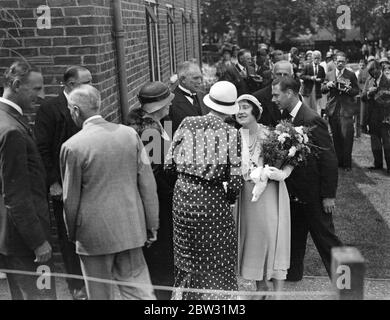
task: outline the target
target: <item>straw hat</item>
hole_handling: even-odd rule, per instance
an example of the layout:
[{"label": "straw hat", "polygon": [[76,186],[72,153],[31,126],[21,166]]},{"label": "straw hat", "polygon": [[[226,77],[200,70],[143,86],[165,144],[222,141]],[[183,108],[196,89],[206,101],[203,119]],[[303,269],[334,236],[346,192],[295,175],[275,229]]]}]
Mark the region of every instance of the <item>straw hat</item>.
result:
[{"label": "straw hat", "polygon": [[214,84],[210,89],[210,93],[205,96],[203,100],[206,106],[218,112],[225,114],[232,115],[236,114],[239,110],[239,106],[236,102],[237,98],[237,90],[235,85],[230,82],[226,81],[219,81]]},{"label": "straw hat", "polygon": [[168,86],[161,82],[156,81],[154,82],[150,82],[144,85],[141,89],[138,95],[138,98],[142,106],[141,107],[145,112],[149,113],[153,113],[161,109],[173,100],[175,96],[170,90]]},{"label": "straw hat", "polygon": [[260,115],[263,111],[263,109],[260,102],[259,102],[257,98],[252,95],[248,94],[243,94],[245,95],[241,95],[237,100],[237,104],[238,103],[242,101],[249,101],[251,102],[259,109],[260,113]]}]

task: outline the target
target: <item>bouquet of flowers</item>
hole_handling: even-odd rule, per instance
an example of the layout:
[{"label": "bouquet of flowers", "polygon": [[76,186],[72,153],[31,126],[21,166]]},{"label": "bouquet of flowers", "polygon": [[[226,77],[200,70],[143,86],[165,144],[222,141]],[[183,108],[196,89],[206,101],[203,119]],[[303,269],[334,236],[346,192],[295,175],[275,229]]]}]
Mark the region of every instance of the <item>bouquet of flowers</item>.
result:
[{"label": "bouquet of flowers", "polygon": [[294,127],[292,123],[284,120],[277,125],[275,129],[271,131],[267,139],[263,142],[262,149],[262,153],[264,161],[264,164],[281,169],[289,164],[294,167],[306,162],[310,154],[315,153],[312,147],[316,147],[309,142],[311,128],[301,126],[299,127]]},{"label": "bouquet of flowers", "polygon": [[268,177],[272,170],[270,167],[281,169],[288,165],[295,167],[300,164],[306,162],[310,154],[315,154],[315,150],[310,147],[316,147],[310,143],[309,139],[311,128],[301,126],[299,127],[294,127],[292,123],[285,120],[283,120],[273,130],[269,131],[267,137],[262,144],[262,152],[264,167],[252,167],[250,176],[255,185],[252,192],[253,197],[251,202],[256,202],[267,186]]}]

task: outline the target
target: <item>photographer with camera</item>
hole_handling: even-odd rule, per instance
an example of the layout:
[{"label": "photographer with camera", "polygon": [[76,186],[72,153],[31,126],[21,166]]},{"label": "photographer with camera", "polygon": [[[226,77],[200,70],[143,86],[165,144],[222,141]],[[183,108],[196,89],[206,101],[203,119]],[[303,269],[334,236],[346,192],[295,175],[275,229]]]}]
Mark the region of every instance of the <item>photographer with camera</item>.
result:
[{"label": "photographer with camera", "polygon": [[336,151],[339,166],[346,171],[351,171],[352,163],[352,152],[354,133],[354,122],[353,117],[358,111],[359,106],[356,101],[355,96],[359,93],[359,89],[356,76],[353,72],[346,69],[346,65],[347,61],[346,56],[343,52],[339,51],[336,57],[336,69],[331,71],[326,74],[325,81],[322,87],[322,93],[329,93],[326,109],[326,113],[328,117],[333,137],[334,146]]}]

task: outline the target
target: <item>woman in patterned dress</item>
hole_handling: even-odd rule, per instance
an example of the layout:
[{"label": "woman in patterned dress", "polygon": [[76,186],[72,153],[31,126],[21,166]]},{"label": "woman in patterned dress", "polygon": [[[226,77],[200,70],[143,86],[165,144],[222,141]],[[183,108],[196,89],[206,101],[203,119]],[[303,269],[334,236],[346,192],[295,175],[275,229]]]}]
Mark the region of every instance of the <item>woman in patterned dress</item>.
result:
[{"label": "woman in patterned dress", "polygon": [[283,289],[283,281],[286,277],[290,262],[290,205],[288,192],[284,181],[291,173],[292,167],[288,166],[282,170],[272,167],[268,168],[268,184],[258,200],[254,202],[252,192],[255,184],[251,181],[250,174],[256,167],[264,167],[261,146],[269,131],[268,127],[256,123],[262,112],[262,108],[259,102],[253,95],[241,95],[237,101],[240,108],[235,120],[243,127],[239,130],[242,138],[242,173],[245,181],[239,201],[240,233],[239,263],[240,275],[245,279],[256,281],[257,291],[266,290],[273,285],[268,282],[272,280],[275,292]]},{"label": "woman in patterned dress", "polygon": [[173,205],[175,273],[175,287],[179,288],[174,292],[174,298],[193,299],[221,299],[231,297],[217,292],[187,292],[184,288],[233,291],[238,289],[235,268],[237,257],[237,245],[235,231],[235,225],[230,206],[234,203],[242,185],[241,166],[241,143],[237,129],[228,126],[224,121],[227,116],[234,114],[238,111],[237,98],[237,90],[231,82],[221,81],[213,85],[210,90],[210,94],[205,96],[204,102],[211,110],[209,114],[202,116],[185,118],[175,134],[166,163],[166,169],[175,169],[178,174],[178,179],[175,186]]}]

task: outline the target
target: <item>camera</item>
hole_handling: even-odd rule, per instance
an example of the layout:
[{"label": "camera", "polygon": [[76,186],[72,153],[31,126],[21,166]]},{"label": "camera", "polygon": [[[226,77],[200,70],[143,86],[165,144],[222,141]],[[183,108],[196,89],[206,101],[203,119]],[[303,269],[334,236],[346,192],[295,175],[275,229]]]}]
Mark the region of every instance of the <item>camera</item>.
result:
[{"label": "camera", "polygon": [[336,88],[340,91],[345,91],[350,85],[350,80],[348,79],[343,78],[339,78],[336,83]]}]

